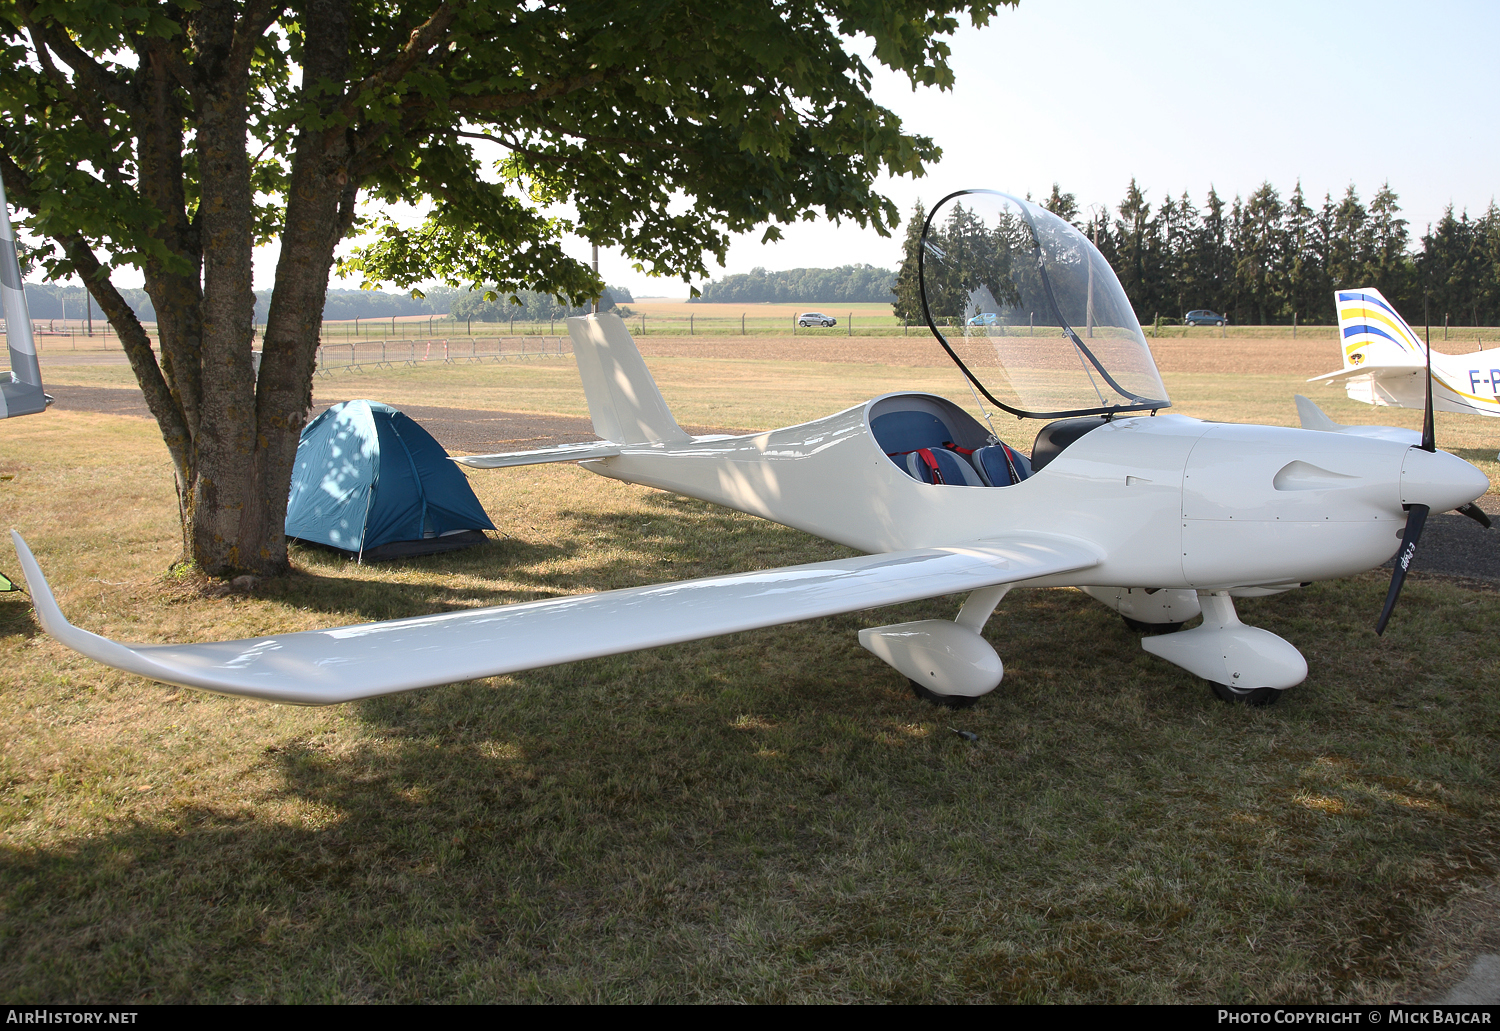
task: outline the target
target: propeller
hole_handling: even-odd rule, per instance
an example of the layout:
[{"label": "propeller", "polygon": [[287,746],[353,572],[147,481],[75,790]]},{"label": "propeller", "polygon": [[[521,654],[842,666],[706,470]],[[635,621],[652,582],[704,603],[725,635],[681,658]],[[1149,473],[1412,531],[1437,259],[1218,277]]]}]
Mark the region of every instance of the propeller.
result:
[{"label": "propeller", "polygon": [[[1408,508],[1408,519],[1402,534],[1403,543],[1397,557],[1386,600],[1376,625],[1376,635],[1382,635],[1400,595],[1430,509],[1428,505],[1410,504]],[[1429,324],[1426,331],[1426,366],[1425,405],[1421,448],[1430,453],[1436,452]]]},{"label": "propeller", "polygon": [[1396,559],[1395,567],[1385,603],[1376,625],[1376,635],[1382,635],[1398,599],[1429,512],[1429,506],[1412,503],[1409,507],[1408,521],[1403,532],[1403,545]]},{"label": "propeller", "polygon": [[1492,521],[1488,514],[1475,503],[1471,502],[1457,508],[1454,511],[1471,519],[1487,529],[1492,528]]}]

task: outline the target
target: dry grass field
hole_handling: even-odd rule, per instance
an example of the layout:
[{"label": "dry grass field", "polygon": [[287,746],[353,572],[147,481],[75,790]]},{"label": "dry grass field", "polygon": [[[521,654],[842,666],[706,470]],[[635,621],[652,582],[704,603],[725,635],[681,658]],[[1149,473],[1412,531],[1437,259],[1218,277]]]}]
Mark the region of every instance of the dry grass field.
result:
[{"label": "dry grass field", "polygon": [[[1220,705],[1193,676],[1148,656],[1115,615],[1075,591],[1016,591],[986,629],[1008,666],[1005,684],[976,709],[952,715],[913,701],[900,677],[856,645],[861,625],[953,615],[958,599],[942,599],[324,709],[277,707],[168,688],[91,664],[39,633],[23,595],[0,598],[0,994],[10,1001],[717,1001],[1417,1001],[1455,979],[1476,948],[1496,946],[1482,908],[1496,876],[1499,591],[1415,572],[1387,636],[1371,633],[1387,578],[1376,573],[1240,605],[1245,620],[1288,637],[1309,656],[1310,678],[1267,711]],[[176,557],[175,505],[164,448],[148,420],[59,410],[0,424],[0,520],[25,532],[74,622],[131,640],[196,640],[289,631],[837,557],[846,550],[757,519],[555,465],[472,476],[471,481],[504,535],[467,552],[362,568],[314,549],[297,550],[294,575],[240,591],[167,569]],[[891,389],[926,389],[966,402],[964,382],[928,352],[874,339],[861,351],[804,351],[767,337],[751,352],[643,345],[667,399],[685,424],[755,429],[813,417]],[[563,415],[587,414],[569,359],[342,373],[318,378],[320,395]],[[1235,361],[1218,348],[1173,350],[1157,348],[1177,409],[1202,417],[1295,424],[1291,394],[1329,361],[1289,341]],[[1439,415],[1438,439],[1500,479],[1489,422]],[[49,385],[128,386],[123,365],[45,366]],[[1327,391],[1314,395],[1337,420],[1415,424],[1421,413],[1365,409]]]}]

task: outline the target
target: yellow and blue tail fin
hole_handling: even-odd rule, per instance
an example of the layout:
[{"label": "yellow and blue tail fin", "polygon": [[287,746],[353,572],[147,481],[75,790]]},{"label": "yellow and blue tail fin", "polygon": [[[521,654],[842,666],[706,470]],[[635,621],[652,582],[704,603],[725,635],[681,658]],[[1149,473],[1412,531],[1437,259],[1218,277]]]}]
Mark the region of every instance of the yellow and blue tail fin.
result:
[{"label": "yellow and blue tail fin", "polygon": [[1344,370],[1352,369],[1367,365],[1383,367],[1425,365],[1427,349],[1418,336],[1379,291],[1372,288],[1335,291],[1335,298],[1339,321],[1341,350]]}]

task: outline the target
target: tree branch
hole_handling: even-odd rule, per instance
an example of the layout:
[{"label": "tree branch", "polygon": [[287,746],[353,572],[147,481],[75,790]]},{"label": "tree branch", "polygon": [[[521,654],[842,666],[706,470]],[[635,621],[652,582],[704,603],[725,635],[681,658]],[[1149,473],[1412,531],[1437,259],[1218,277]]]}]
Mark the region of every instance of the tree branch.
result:
[{"label": "tree branch", "polygon": [[[50,58],[45,55],[46,48],[55,51],[64,63],[68,65],[81,85],[102,95],[112,103],[133,113],[137,111],[139,106],[133,91],[126,82],[99,64],[85,51],[77,45],[66,31],[59,31],[55,22],[48,20],[39,25],[33,20],[34,6],[23,2],[20,6],[23,19],[31,35],[44,69],[51,65]],[[48,76],[62,75],[53,65]],[[73,86],[70,82],[67,87],[72,90]]]},{"label": "tree branch", "polygon": [[230,64],[236,68],[248,68],[256,45],[268,29],[285,11],[286,5],[275,0],[250,0],[243,15],[235,26],[229,57]]},{"label": "tree branch", "polygon": [[345,101],[340,105],[341,113],[352,119],[356,113],[356,100],[361,95],[398,82],[434,49],[446,41],[449,29],[458,15],[459,6],[444,0],[428,20],[413,30],[398,56],[385,66],[372,73],[346,93]]},{"label": "tree branch", "polygon": [[[181,407],[173,397],[159,366],[148,336],[136,315],[110,280],[101,263],[80,234],[61,234],[53,236],[118,334],[132,368],[141,384],[148,407],[156,419],[179,472],[185,474],[191,467],[191,439]],[[9,200],[18,206],[36,212],[37,204],[30,177],[6,152],[0,149],[0,171]]]},{"label": "tree branch", "polygon": [[[538,86],[525,92],[472,97],[455,97],[450,99],[447,106],[453,111],[462,113],[507,110],[524,107],[596,85],[605,80],[605,73],[601,70],[595,70],[583,75]],[[422,104],[412,103],[413,107],[433,104],[423,98]]]}]

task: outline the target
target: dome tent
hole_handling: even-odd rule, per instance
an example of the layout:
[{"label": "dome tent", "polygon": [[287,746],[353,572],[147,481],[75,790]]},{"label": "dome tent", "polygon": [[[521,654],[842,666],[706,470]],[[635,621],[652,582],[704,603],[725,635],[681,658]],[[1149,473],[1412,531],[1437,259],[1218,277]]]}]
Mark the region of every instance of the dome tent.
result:
[{"label": "dome tent", "polygon": [[311,421],[302,431],[293,472],[285,528],[287,536],[376,559],[426,554],[482,543],[482,529],[495,529],[462,472],[428,432],[397,409],[375,401],[353,400],[333,406]]}]

